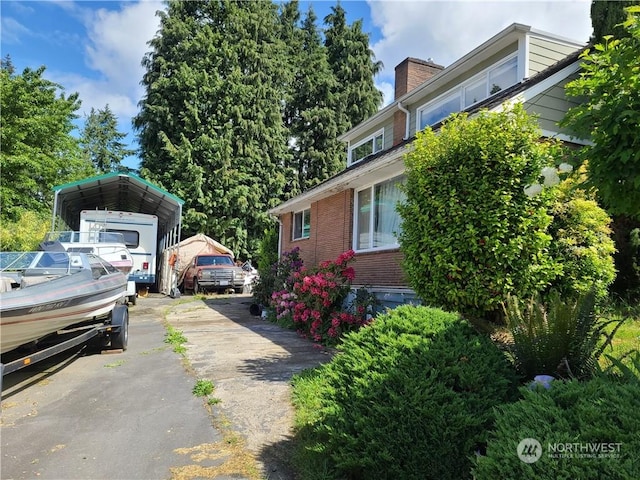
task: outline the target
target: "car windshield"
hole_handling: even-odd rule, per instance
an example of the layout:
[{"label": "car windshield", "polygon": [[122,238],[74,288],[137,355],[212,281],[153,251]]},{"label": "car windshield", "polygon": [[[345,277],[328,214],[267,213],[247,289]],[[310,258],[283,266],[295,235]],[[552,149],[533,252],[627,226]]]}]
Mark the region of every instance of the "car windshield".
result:
[{"label": "car windshield", "polygon": [[234,265],[233,261],[230,257],[221,255],[210,255],[206,256],[199,256],[196,262],[196,266],[201,266],[222,265]]}]

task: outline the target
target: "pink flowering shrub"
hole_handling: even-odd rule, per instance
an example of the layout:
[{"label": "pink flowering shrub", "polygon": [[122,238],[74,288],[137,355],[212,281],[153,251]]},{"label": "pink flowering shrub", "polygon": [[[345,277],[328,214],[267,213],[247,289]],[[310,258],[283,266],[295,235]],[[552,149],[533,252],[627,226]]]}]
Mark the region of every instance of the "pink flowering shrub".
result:
[{"label": "pink flowering shrub", "polygon": [[354,258],[354,252],[350,250],[343,253],[334,261],[327,261],[322,263],[317,267],[309,269],[304,268],[294,274],[294,280],[292,292],[276,292],[272,297],[272,305],[276,306],[276,315],[291,315],[296,329],[302,335],[311,339],[316,342],[328,345],[336,344],[341,336],[348,331],[356,330],[368,322],[370,315],[366,306],[358,305],[353,309],[347,308],[344,304],[351,287],[351,283],[355,276],[355,270],[347,264]]}]

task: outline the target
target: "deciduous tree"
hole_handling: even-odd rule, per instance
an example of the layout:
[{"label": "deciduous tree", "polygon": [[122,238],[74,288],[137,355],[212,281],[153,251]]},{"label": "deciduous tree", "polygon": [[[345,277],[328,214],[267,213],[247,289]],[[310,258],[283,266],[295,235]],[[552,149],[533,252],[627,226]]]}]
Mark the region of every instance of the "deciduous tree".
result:
[{"label": "deciduous tree", "polygon": [[91,164],[83,159],[76,139],[71,134],[75,128],[73,121],[77,118],[76,111],[81,107],[77,92],[66,96],[61,86],[44,78],[45,66],[34,70],[27,68],[20,74],[16,73],[9,57],[2,61],[0,72],[2,127],[0,131],[0,157],[2,168],[0,191],[1,210],[0,217],[3,221],[17,221],[25,211],[40,213],[52,211],[53,186],[83,178],[94,173]]},{"label": "deciduous tree", "polygon": [[588,185],[597,188],[598,195],[609,212],[613,214],[621,214],[640,219],[640,5],[628,9],[629,16],[623,25],[628,34],[619,39],[609,38],[582,53],[582,69],[580,77],[566,85],[567,95],[581,99],[580,104],[570,109],[563,121],[564,126],[568,126],[580,137],[590,139],[594,144],[582,150],[583,159],[588,161]]}]

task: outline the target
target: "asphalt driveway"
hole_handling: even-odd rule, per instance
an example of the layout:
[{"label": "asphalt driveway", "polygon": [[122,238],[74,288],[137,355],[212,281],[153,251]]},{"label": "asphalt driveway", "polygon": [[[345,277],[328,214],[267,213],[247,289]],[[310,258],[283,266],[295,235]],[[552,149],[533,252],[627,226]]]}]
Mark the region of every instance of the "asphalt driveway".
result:
[{"label": "asphalt driveway", "polygon": [[[131,308],[129,348],[124,353],[104,355],[70,352],[4,377],[1,428],[1,479],[149,479],[260,478],[293,480],[295,476],[287,464],[293,412],[290,400],[290,379],[293,374],[329,360],[331,355],[296,335],[249,313],[251,295],[168,298],[162,295],[150,295]],[[184,359],[164,342],[167,323],[182,332],[187,341]],[[191,391],[199,378],[212,381],[215,387],[210,400],[195,397]]]}]

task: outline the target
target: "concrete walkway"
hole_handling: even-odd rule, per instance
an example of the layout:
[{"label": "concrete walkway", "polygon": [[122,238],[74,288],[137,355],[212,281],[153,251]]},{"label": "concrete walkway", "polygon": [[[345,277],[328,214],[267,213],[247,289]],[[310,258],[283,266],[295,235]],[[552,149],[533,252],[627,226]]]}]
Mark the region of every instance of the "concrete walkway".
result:
[{"label": "concrete walkway", "polygon": [[293,374],[331,360],[331,353],[301,338],[297,334],[250,314],[249,309],[252,299],[250,295],[223,297],[210,296],[203,301],[186,295],[171,304],[166,317],[167,322],[186,337],[186,357],[197,379],[212,380],[216,389],[210,396],[221,401],[212,407],[214,415],[223,427],[238,433],[244,440],[246,449],[253,453],[263,469],[265,479],[291,480],[296,478],[287,463],[293,416],[290,381]]}]

